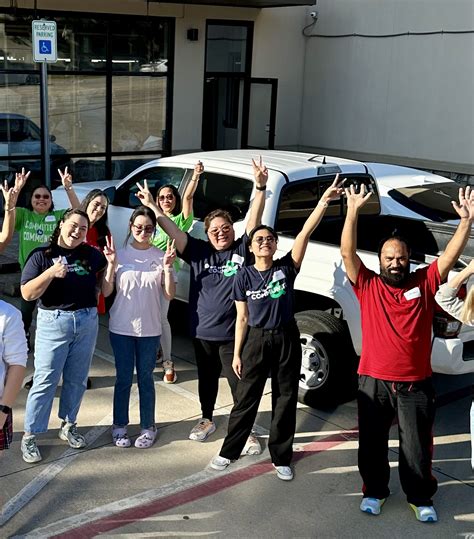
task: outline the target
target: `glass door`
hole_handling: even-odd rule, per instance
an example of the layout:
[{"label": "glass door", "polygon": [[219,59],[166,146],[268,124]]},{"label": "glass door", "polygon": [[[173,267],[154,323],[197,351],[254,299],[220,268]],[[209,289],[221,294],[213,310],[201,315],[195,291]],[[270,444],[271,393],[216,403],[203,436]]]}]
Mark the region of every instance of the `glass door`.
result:
[{"label": "glass door", "polygon": [[274,147],[276,116],[277,96],[277,79],[263,78],[251,78],[246,84],[246,96],[244,106],[244,119],[242,129],[242,147],[246,148],[267,149],[273,149]]}]

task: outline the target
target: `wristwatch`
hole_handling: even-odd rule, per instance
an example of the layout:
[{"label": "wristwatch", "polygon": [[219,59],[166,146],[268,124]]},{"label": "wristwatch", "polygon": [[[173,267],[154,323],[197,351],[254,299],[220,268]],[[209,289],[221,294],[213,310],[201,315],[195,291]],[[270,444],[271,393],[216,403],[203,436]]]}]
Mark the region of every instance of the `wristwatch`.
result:
[{"label": "wristwatch", "polygon": [[3,413],[8,415],[12,410],[12,408],[6,405],[0,404],[0,412],[4,412]]},{"label": "wristwatch", "polygon": [[264,186],[256,186],[256,190],[261,191],[265,191],[266,189],[266,185]]}]

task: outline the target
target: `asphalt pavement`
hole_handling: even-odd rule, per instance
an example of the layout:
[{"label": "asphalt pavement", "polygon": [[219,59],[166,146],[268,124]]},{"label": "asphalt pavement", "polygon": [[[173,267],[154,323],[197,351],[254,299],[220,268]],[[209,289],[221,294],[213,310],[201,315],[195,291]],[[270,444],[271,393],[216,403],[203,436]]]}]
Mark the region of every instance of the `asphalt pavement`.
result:
[{"label": "asphalt pavement", "polygon": [[[185,329],[185,309],[174,307],[172,319],[174,356],[179,379],[175,385],[163,384],[161,369],[156,370],[158,438],[151,449],[120,449],[113,446],[110,432],[114,375],[113,356],[108,339],[107,318],[101,316],[99,336],[91,370],[92,388],[86,392],[78,419],[79,430],[87,436],[88,448],[74,451],[58,438],[57,397],[54,403],[48,433],[37,437],[44,460],[32,466],[21,459],[20,442],[27,391],[22,389],[14,409],[14,444],[0,456],[0,537],[52,537],[83,538],[99,536],[136,537],[170,537],[291,538],[460,537],[474,539],[474,477],[470,466],[469,415],[473,378],[437,376],[435,380],[439,395],[435,432],[433,472],[440,484],[434,501],[441,521],[433,525],[417,522],[401,491],[397,469],[398,447],[396,426],[392,430],[389,450],[392,469],[391,494],[378,518],[359,512],[361,482],[357,469],[357,418],[355,401],[351,401],[331,410],[315,410],[302,405],[298,406],[294,464],[295,478],[289,482],[279,480],[272,468],[266,444],[271,415],[271,392],[267,385],[257,419],[257,427],[264,450],[263,455],[242,457],[222,473],[209,469],[209,461],[219,451],[225,432],[232,399],[225,380],[221,380],[216,416],[217,430],[204,444],[188,440],[189,431],[201,415],[197,394],[197,376],[192,347]],[[11,272],[0,274],[0,298],[18,305],[19,297],[7,295],[18,291],[19,274],[14,272],[15,244],[0,258],[0,268]],[[139,434],[138,397],[135,386],[131,399],[131,433],[134,438]],[[31,356],[27,371],[32,372]]]}]

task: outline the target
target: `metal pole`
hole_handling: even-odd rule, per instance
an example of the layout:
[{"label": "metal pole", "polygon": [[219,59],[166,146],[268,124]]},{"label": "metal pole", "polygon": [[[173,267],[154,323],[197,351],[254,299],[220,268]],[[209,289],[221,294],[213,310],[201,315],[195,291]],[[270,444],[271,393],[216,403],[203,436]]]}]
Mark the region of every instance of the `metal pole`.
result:
[{"label": "metal pole", "polygon": [[43,151],[44,175],[45,184],[51,189],[50,153],[49,119],[48,102],[48,83],[47,62],[41,62],[41,99],[42,121]]}]

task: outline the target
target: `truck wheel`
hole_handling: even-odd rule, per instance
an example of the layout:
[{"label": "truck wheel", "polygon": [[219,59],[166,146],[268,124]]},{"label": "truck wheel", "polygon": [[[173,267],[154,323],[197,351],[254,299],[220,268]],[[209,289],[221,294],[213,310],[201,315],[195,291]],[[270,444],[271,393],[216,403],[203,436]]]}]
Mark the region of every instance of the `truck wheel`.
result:
[{"label": "truck wheel", "polygon": [[298,401],[313,407],[326,408],[354,398],[356,383],[356,357],[346,327],[339,319],[323,311],[304,311],[296,314],[297,323],[300,333],[302,352],[302,364],[300,378]]}]

